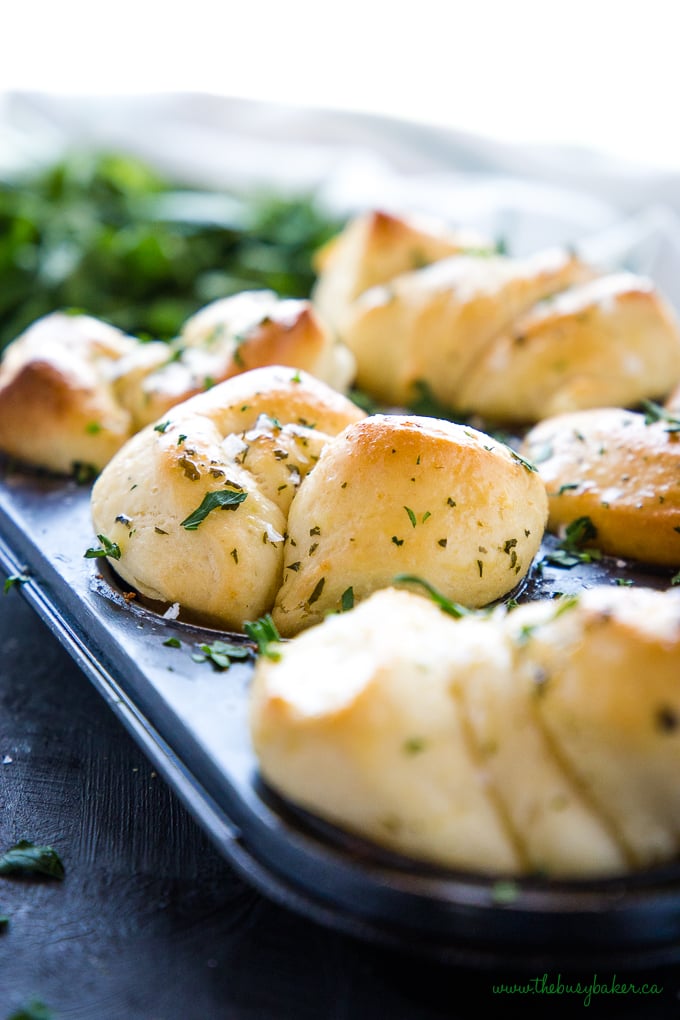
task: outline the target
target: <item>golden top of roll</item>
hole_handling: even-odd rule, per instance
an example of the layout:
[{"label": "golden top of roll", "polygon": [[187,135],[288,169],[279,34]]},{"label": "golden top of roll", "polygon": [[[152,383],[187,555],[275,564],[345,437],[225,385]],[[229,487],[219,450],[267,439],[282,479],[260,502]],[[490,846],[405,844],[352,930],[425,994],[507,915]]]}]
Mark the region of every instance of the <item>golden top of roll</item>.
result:
[{"label": "golden top of roll", "polygon": [[536,464],[547,489],[549,501],[548,530],[560,535],[571,522],[586,516],[597,531],[591,542],[603,552],[652,564],[680,567],[680,444],[675,424],[656,414],[647,415],[617,408],[602,408],[555,416],[538,423],[526,436],[520,451]]},{"label": "golden top of roll", "polygon": [[472,410],[490,420],[517,422],[535,421],[557,414],[590,407],[632,406],[645,398],[656,398],[668,392],[669,380],[680,379],[680,332],[674,312],[650,280],[627,272],[600,277],[569,289],[538,305],[514,322],[510,330],[497,337],[477,361],[463,383],[456,404],[462,412]]},{"label": "golden top of roll", "polygon": [[[597,406],[633,406],[642,399],[663,400],[680,382],[680,324],[675,310],[649,279],[635,274],[602,270],[565,251],[551,250],[520,258],[497,255],[492,244],[462,245],[448,252],[433,247],[423,259],[408,262],[407,232],[388,224],[378,227],[366,214],[350,222],[333,249],[320,260],[318,282],[312,296],[357,359],[356,385],[384,406],[410,407],[425,391],[459,415],[476,415],[497,425],[529,424],[553,414]],[[372,239],[374,234],[385,237],[382,243]]]},{"label": "golden top of roll", "polygon": [[296,806],[391,850],[442,866],[495,875],[540,875],[564,878],[611,877],[672,860],[680,850],[680,598],[674,593],[606,586],[584,591],[580,596],[528,603],[508,612],[477,613],[455,620],[419,595],[402,590],[382,589],[351,611],[327,617],[323,623],[276,647],[277,660],[259,658],[251,691],[249,726],[263,779]]},{"label": "golden top of roll", "polygon": [[589,270],[567,250],[549,249],[520,260],[502,256],[455,255],[422,269],[394,277],[388,284],[369,290],[354,302],[341,336],[357,360],[357,385],[383,402],[406,406],[417,396],[418,387],[424,384],[441,403],[456,408],[465,378],[498,335],[502,334],[537,302],[591,275]]},{"label": "golden top of roll", "polygon": [[171,343],[142,342],[90,316],[53,313],[34,324],[7,347],[0,362],[0,449],[28,463],[69,475],[75,464],[86,464],[98,472],[127,438],[179,403],[221,381],[256,367],[279,365],[301,368],[343,393],[354,377],[354,359],[346,347],[336,341],[307,300],[280,299],[269,290],[242,293],[207,305],[186,322],[178,338]]},{"label": "golden top of roll", "polygon": [[398,216],[381,210],[371,210],[354,217],[341,232],[317,252],[315,263],[318,276],[312,295],[313,303],[327,323],[336,331],[343,332],[346,318],[354,301],[369,288],[382,284],[403,272],[428,265],[445,257],[471,249],[492,252],[495,244],[479,232],[469,229],[452,229],[434,217],[419,215]]},{"label": "golden top of roll", "polygon": [[6,348],[0,366],[0,450],[37,466],[69,474],[79,465],[100,469],[131,434],[132,422],[129,412],[117,401],[111,382],[113,366],[137,347],[137,341],[117,329],[89,316],[54,312],[39,319]]},{"label": "golden top of roll", "polygon": [[[188,319],[166,353],[163,364],[126,387],[131,364],[121,365],[121,390],[134,415],[138,427],[153,422],[171,407],[217,383],[248,370],[269,365],[281,365],[301,368],[344,393],[353,379],[355,368],[353,356],[344,345],[336,342],[309,301],[300,299],[280,299],[273,291],[245,291],[210,303]],[[145,353],[141,348],[137,357],[144,359]]]},{"label": "golden top of roll", "polygon": [[302,370],[274,365],[242,373],[171,409],[165,418],[139,432],[112,458],[93,486],[91,508],[94,531],[116,545],[121,555],[113,564],[121,578],[147,598],[176,604],[205,621],[229,629],[242,630],[245,621],[256,619],[271,608],[281,577],[288,507],[299,485],[315,464],[326,442],[348,424],[361,418],[365,413],[336,391]]},{"label": "golden top of roll", "polygon": [[505,445],[469,427],[417,416],[373,415],[344,429],[323,451],[318,463],[296,495],[289,512],[282,584],[272,614],[281,634],[288,635],[319,622],[328,611],[338,611],[348,590],[356,602],[378,588],[390,585],[398,573],[419,574],[453,600],[472,607],[482,606],[507,593],[523,579],[542,540],[547,517],[547,498],[541,477]]}]

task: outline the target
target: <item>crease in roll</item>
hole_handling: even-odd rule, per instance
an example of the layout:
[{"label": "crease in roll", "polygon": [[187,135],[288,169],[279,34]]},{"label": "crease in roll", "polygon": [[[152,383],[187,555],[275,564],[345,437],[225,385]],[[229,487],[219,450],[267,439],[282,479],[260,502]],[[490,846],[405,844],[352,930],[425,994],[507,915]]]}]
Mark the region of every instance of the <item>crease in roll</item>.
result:
[{"label": "crease in roll", "polygon": [[261,774],[272,789],[306,811],[392,851],[444,867],[491,875],[582,879],[614,877],[672,862],[680,850],[680,598],[676,592],[596,586],[576,596],[540,600],[453,619],[419,594],[395,588],[381,589],[352,610],[327,617],[322,623],[277,646],[277,659],[258,659],[250,696],[250,731]]}]

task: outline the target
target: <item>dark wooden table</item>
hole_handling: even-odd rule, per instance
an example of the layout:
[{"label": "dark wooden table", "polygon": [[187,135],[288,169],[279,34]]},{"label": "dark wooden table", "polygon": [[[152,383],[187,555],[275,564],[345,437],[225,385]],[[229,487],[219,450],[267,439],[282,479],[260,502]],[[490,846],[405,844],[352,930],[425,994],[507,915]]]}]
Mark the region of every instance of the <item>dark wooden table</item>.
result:
[{"label": "dark wooden table", "polygon": [[[471,973],[396,954],[321,927],[266,900],[239,879],[203,835],[97,693],[14,588],[0,599],[0,814],[0,851],[22,838],[57,848],[66,868],[65,880],[0,877],[0,914],[10,915],[9,927],[0,936],[0,1020],[5,1020],[33,998],[46,1003],[57,1020],[232,1020],[413,1020],[465,1019],[480,1016],[583,1016],[583,1000],[565,995],[500,996],[493,991],[494,982],[509,976]],[[654,996],[595,997],[585,1015],[625,1017],[680,1017],[680,975],[676,967],[617,978],[657,983],[664,991]]]}]

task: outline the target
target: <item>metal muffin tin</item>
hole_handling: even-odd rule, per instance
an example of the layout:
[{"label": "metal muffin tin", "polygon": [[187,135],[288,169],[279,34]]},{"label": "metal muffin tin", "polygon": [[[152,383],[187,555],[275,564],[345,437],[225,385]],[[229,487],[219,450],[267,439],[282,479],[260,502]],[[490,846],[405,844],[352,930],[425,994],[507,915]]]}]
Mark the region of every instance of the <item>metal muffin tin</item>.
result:
[{"label": "metal muffin tin", "polygon": [[[680,863],[608,881],[567,882],[536,878],[507,881],[436,868],[398,857],[315,819],[278,798],[260,779],[248,732],[248,690],[255,654],[223,671],[191,657],[199,645],[220,638],[249,644],[244,635],[231,635],[162,615],[167,607],[148,605],[124,589],[106,561],[84,558],[85,549],[97,543],[90,522],[90,487],[2,463],[0,467],[0,566],[9,574],[24,575],[20,590],[102,695],[219,850],[241,876],[268,897],[324,925],[368,941],[464,967],[522,970],[559,966],[562,971],[611,967],[635,969],[680,962]],[[617,583],[617,578],[656,588],[668,588],[671,574],[609,559],[567,569],[535,566],[516,595],[519,601],[580,590],[596,583]],[[164,644],[177,637],[180,648]],[[548,535],[543,552],[554,543]]]}]

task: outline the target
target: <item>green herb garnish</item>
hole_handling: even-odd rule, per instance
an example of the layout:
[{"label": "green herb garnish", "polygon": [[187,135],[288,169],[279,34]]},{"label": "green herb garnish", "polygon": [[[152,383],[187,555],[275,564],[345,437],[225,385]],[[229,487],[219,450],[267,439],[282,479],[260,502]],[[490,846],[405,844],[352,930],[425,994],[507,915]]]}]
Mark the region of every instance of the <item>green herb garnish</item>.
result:
[{"label": "green herb garnish", "polygon": [[217,509],[234,510],[247,498],[247,492],[227,489],[210,492],[205,495],[200,505],[188,516],[181,522],[181,526],[188,530],[196,530],[203,521],[207,518],[208,514]]},{"label": "green herb garnish", "polygon": [[41,1001],[36,999],[32,999],[17,1011],[13,1012],[6,1020],[55,1020],[55,1013]]},{"label": "green herb garnish", "polygon": [[394,583],[405,583],[416,584],[424,588],[433,600],[443,611],[452,616],[458,618],[469,615],[472,615],[472,611],[461,605],[450,600],[440,592],[426,580],[416,575],[408,574],[399,574],[394,577]]},{"label": "green herb garnish", "polygon": [[560,542],[557,548],[546,553],[543,560],[554,565],[566,568],[570,568],[581,562],[590,562],[601,559],[602,553],[596,549],[584,549],[583,546],[588,542],[597,538],[597,529],[589,517],[583,516],[574,520],[567,526],[564,537]]},{"label": "green herb garnish", "polygon": [[198,646],[198,651],[191,656],[194,661],[198,663],[210,661],[221,670],[225,670],[229,668],[233,660],[245,660],[251,655],[251,650],[246,646],[220,640],[209,643],[204,643]]},{"label": "green herb garnish", "polygon": [[244,626],[244,631],[257,645],[257,653],[276,662],[280,659],[280,652],[271,646],[281,642],[281,637],[274,623],[270,614],[266,614],[255,621],[245,621]]},{"label": "green herb garnish", "polygon": [[12,587],[20,585],[25,583],[29,580],[29,576],[25,573],[21,573],[17,574],[12,574],[7,576],[4,583],[4,594],[8,593]]},{"label": "green herb garnish", "polygon": [[20,840],[19,842],[0,855],[0,875],[21,874],[41,874],[55,879],[62,880],[65,874],[64,867],[58,854],[51,846],[40,846],[26,840]]},{"label": "green herb garnish", "polygon": [[666,423],[665,432],[674,433],[680,432],[680,418],[674,415],[656,402],[649,400],[644,400],[640,403],[646,413],[644,419],[646,426],[661,421]]},{"label": "green herb garnish", "polygon": [[84,553],[84,558],[92,558],[109,557],[118,561],[121,557],[121,550],[117,543],[113,542],[102,534],[98,534],[97,537],[101,543],[99,547],[90,548]]}]

